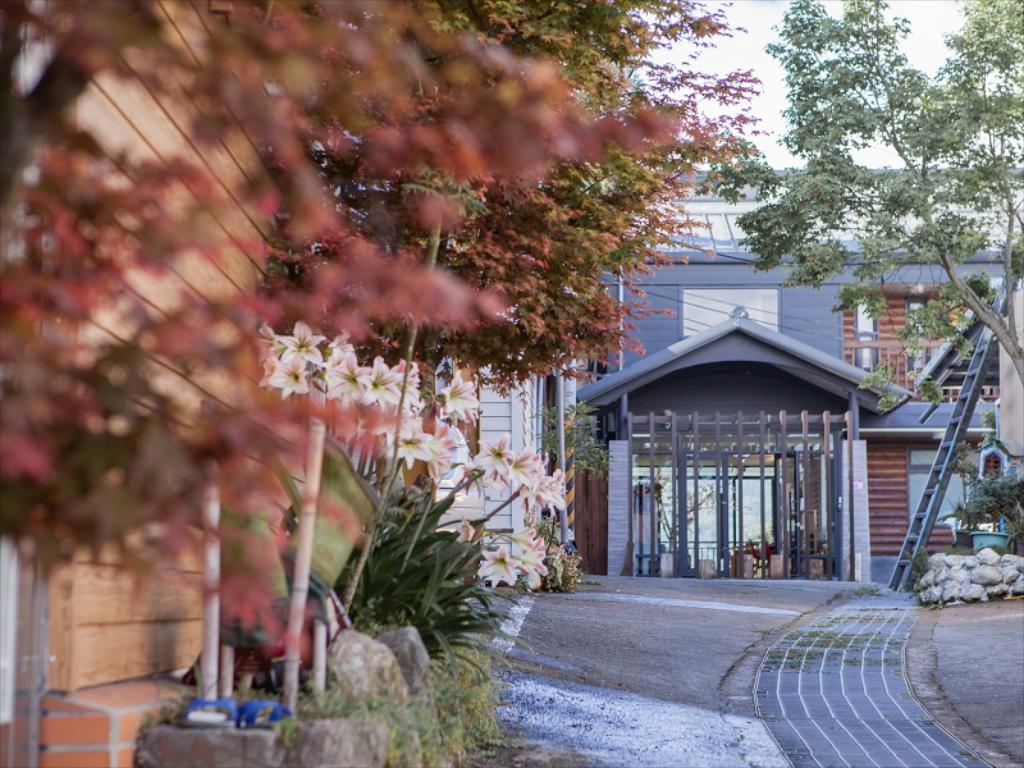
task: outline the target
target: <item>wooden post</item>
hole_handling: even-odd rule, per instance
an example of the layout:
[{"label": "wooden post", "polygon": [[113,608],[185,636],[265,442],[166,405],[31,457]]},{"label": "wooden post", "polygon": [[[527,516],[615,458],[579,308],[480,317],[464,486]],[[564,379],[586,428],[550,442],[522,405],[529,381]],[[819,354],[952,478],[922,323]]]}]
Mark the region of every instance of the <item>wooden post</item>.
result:
[{"label": "wooden post", "polygon": [[326,687],[326,666],[327,644],[327,624],[317,617],[313,624],[313,687],[316,692],[323,692]]},{"label": "wooden post", "polygon": [[320,487],[325,437],[325,426],[321,420],[313,419],[310,427],[301,512],[299,518],[293,582],[285,643],[284,692],[285,705],[295,711],[298,692],[300,659],[300,646],[305,614],[312,554],[314,529]]},{"label": "wooden post", "polygon": [[780,496],[779,513],[780,526],[776,536],[778,547],[778,551],[782,558],[781,578],[789,578],[789,523],[792,510],[788,502],[785,471],[788,449],[788,421],[786,411],[782,409],[779,413],[779,440],[780,466],[775,470],[778,478]]},{"label": "wooden post", "polygon": [[853,467],[854,455],[854,442],[853,413],[849,409],[845,414],[845,418],[847,434],[847,474],[846,481],[848,492],[848,509],[844,510],[848,521],[849,551],[849,581],[856,581],[855,560],[855,531],[854,508],[854,471]]},{"label": "wooden post", "polygon": [[648,576],[655,576],[656,561],[659,555],[658,548],[659,535],[656,484],[656,452],[655,437],[656,427],[654,413],[649,412],[649,484],[650,530],[650,550],[648,562]]},{"label": "wooden post", "polygon": [[203,639],[201,661],[201,698],[209,700],[217,699],[218,681],[219,628],[220,548],[218,534],[220,515],[220,500],[215,468],[211,468],[206,488],[203,495],[204,563],[203,579],[204,591],[203,622]]},{"label": "wooden post", "polygon": [[761,577],[765,576],[768,554],[766,546],[766,513],[765,506],[766,502],[765,485],[766,417],[764,411],[760,411],[758,416],[759,422],[759,484],[760,506],[760,542],[761,552],[760,556],[761,566]]},{"label": "wooden post", "polygon": [[226,644],[221,646],[220,665],[220,677],[219,694],[220,698],[229,698],[233,696],[234,682],[234,647]]},{"label": "wooden post", "polygon": [[693,444],[693,500],[692,504],[694,509],[694,561],[699,577],[703,578],[700,569],[701,554],[700,547],[700,517],[701,511],[699,482],[701,457],[700,452],[699,412],[695,411],[692,415],[691,425]]}]

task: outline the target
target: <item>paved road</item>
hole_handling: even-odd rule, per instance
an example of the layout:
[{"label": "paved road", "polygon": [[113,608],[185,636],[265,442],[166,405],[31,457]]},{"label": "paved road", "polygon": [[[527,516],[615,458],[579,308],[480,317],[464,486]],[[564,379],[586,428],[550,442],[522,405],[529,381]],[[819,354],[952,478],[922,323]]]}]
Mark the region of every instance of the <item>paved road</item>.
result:
[{"label": "paved road", "polygon": [[904,674],[903,651],[917,612],[909,595],[890,595],[858,598],[786,633],[769,652],[759,672],[755,693],[760,714],[795,768],[824,768],[831,766],[878,768],[889,766],[944,768],[984,768],[987,764],[944,730],[913,696]]},{"label": "paved road", "polygon": [[501,761],[522,765],[779,766],[789,765],[754,712],[751,692],[758,665],[769,645],[806,612],[815,611],[854,587],[828,582],[774,582],[632,579],[607,576],[587,585],[576,595],[537,595],[519,633],[527,646],[510,652],[513,667],[507,674],[507,704],[499,712],[504,722],[540,752],[501,757]]},{"label": "paved road", "polygon": [[939,722],[995,766],[1024,766],[1024,599],[950,606],[942,610],[923,610],[918,613],[907,654],[910,677],[915,693]]}]

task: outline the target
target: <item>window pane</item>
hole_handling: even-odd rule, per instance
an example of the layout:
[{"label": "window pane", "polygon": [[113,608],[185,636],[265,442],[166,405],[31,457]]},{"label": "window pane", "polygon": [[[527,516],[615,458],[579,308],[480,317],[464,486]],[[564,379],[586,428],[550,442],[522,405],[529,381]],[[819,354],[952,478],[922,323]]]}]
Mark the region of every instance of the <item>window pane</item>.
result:
[{"label": "window pane", "polygon": [[745,308],[751,320],[778,331],[778,293],[776,289],[684,289],[683,294],[683,333],[687,336],[704,331],[729,319],[732,311],[739,307]]}]

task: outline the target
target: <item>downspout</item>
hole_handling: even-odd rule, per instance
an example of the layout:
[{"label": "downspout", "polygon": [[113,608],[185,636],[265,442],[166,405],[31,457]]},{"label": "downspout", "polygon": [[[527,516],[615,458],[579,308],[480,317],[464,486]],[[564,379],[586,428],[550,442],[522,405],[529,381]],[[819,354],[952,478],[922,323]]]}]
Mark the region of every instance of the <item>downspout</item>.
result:
[{"label": "downspout", "polygon": [[854,390],[850,390],[848,398],[848,409],[850,417],[847,441],[847,457],[848,475],[847,479],[849,506],[847,512],[848,516],[849,544],[849,561],[848,568],[850,581],[855,581],[856,575],[855,541],[854,492],[854,442],[859,439],[859,403]]}]

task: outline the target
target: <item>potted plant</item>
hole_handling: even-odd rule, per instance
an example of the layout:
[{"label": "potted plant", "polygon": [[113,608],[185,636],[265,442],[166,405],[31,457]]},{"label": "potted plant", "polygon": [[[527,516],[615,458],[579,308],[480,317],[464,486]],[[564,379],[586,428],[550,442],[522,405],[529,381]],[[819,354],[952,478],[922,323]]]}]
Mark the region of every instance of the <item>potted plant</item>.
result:
[{"label": "potted plant", "polygon": [[[1024,480],[1007,476],[999,476],[994,474],[978,478],[972,485],[969,498],[965,506],[966,516],[975,549],[986,547],[1007,547],[1012,539],[1019,540],[1022,534],[1021,525],[1022,507],[1024,507]],[[981,525],[991,526],[991,530],[980,530]]]}]

